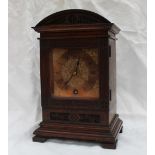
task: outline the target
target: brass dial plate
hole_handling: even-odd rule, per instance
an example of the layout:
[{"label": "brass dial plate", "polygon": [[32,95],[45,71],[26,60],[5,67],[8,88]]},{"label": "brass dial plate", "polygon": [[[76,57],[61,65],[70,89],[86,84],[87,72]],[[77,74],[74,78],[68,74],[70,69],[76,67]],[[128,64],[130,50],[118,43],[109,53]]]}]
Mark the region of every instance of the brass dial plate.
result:
[{"label": "brass dial plate", "polygon": [[52,60],[53,64],[52,63],[53,69],[54,89],[52,94],[56,97],[64,97],[85,98],[98,98],[99,96],[99,82],[98,61],[98,49],[70,49],[54,48],[52,51],[50,56]]}]

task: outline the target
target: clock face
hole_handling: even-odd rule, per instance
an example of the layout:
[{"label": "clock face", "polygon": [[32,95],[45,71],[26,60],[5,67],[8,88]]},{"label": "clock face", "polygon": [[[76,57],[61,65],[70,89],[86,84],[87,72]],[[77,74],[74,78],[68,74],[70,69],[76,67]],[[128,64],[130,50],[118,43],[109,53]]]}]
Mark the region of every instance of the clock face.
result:
[{"label": "clock face", "polygon": [[53,76],[54,82],[53,80],[54,88],[53,93],[52,95],[56,97],[64,97],[85,98],[98,98],[99,96],[99,85],[98,64],[98,49],[66,49],[56,48],[51,52],[51,56],[53,64],[52,63],[53,72]]}]

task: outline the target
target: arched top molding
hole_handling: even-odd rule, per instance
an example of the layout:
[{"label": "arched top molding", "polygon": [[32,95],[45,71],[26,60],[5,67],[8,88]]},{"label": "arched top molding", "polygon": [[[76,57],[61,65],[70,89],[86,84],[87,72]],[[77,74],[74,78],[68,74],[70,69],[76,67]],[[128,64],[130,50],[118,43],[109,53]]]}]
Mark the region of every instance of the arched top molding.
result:
[{"label": "arched top molding", "polygon": [[85,32],[89,31],[90,33],[94,33],[98,34],[99,33],[103,33],[100,31],[107,31],[111,35],[119,33],[120,29],[114,24],[110,22],[110,21],[98,14],[87,10],[75,9],[68,9],[70,10],[65,10],[58,12],[52,14],[42,20],[34,27],[32,27],[34,30],[40,33],[48,32],[53,33],[69,33],[67,32],[73,33],[71,32],[82,33],[85,31]]},{"label": "arched top molding", "polygon": [[80,24],[90,24],[101,23],[110,24],[111,22],[105,18],[98,14],[87,10],[75,9],[71,9],[69,10],[65,10],[58,12],[54,13],[40,21],[36,26],[36,27],[52,25],[59,25],[63,24],[63,25]]}]

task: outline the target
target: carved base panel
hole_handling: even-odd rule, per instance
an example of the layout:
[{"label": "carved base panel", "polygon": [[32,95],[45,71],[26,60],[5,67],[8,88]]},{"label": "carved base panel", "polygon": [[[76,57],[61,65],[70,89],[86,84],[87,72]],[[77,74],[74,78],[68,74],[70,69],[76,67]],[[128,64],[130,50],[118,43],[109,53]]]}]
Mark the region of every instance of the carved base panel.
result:
[{"label": "carved base panel", "polygon": [[76,124],[76,125],[71,124],[71,125],[61,123],[55,123],[43,122],[41,123],[39,128],[34,131],[34,134],[37,135],[33,137],[33,141],[38,142],[44,142],[48,139],[53,138],[61,138],[65,139],[82,140],[86,141],[99,142],[103,148],[113,149],[117,148],[116,147],[118,136],[119,133],[122,133],[122,127],[123,129],[122,123],[123,123],[119,118],[117,114],[116,114],[112,121],[110,125],[106,126],[92,126],[87,125],[83,126],[79,125]]}]

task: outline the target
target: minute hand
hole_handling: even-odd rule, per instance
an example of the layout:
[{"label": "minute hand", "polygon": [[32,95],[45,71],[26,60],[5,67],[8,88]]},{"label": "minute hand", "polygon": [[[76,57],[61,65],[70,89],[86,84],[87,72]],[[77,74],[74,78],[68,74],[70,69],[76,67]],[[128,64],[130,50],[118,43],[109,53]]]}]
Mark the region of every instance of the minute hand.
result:
[{"label": "minute hand", "polygon": [[77,75],[79,67],[80,59],[80,57],[77,62],[76,69],[75,71],[76,75]]},{"label": "minute hand", "polygon": [[78,59],[75,69],[68,80],[65,82],[65,86],[68,84],[74,75],[77,75],[78,68],[80,59]]}]

